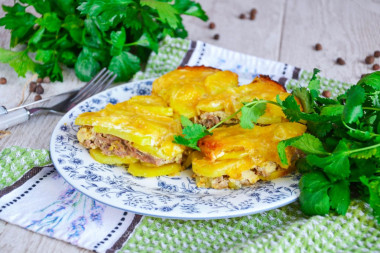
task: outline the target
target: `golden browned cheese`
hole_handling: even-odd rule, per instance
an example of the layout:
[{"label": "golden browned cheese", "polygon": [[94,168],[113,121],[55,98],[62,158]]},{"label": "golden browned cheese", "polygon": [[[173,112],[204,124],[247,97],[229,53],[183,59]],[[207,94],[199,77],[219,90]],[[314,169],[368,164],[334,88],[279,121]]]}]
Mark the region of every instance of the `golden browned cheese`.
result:
[{"label": "golden browned cheese", "polygon": [[[205,113],[223,112],[227,116],[232,114],[243,106],[242,102],[250,102],[254,99],[263,99],[271,101],[276,101],[277,94],[283,100],[292,94],[287,93],[283,86],[273,81],[268,76],[260,76],[262,77],[257,77],[249,84],[237,87],[229,88],[220,93],[203,99],[199,101],[196,107],[198,115]],[[272,104],[267,104],[265,114],[260,117],[258,121],[259,124],[269,124],[287,121],[285,116],[280,107]]]},{"label": "golden browned cheese", "polygon": [[[171,161],[176,157],[181,156],[184,150],[183,146],[173,143],[173,136],[181,133],[181,125],[178,119],[173,119],[173,110],[167,106],[165,102],[160,97],[152,95],[153,96],[136,96],[127,101],[113,105],[109,104],[102,110],[95,112],[86,112],[79,115],[75,120],[75,124],[82,126],[92,126],[91,131],[98,133],[112,135],[128,141],[132,144],[131,145],[140,151],[150,154],[155,157]],[[82,143],[87,139],[90,132],[83,127],[84,131],[78,131],[78,140]]]},{"label": "golden browned cheese", "polygon": [[[285,122],[283,123],[277,123],[267,126],[256,126],[252,129],[244,129],[237,125],[230,127],[223,127],[215,129],[212,136],[207,136],[200,140],[198,144],[204,157],[202,158],[194,158],[192,167],[195,174],[206,177],[218,177],[226,175],[234,179],[241,179],[242,172],[255,168],[261,170],[261,175],[268,176],[275,172],[277,168],[287,169],[290,165],[285,165],[281,163],[277,150],[278,143],[283,140],[302,135],[306,130],[306,126],[302,124],[296,123]],[[294,148],[287,148],[286,153],[289,164],[296,151]]]},{"label": "golden browned cheese", "polygon": [[162,76],[153,82],[152,93],[163,98],[164,100],[175,112],[188,118],[194,118],[197,114],[196,106],[200,100],[208,97],[211,95],[215,95],[229,88],[236,87],[238,86],[238,75],[230,71],[223,71],[214,68],[201,66],[191,67],[187,66],[185,67],[181,67]]}]

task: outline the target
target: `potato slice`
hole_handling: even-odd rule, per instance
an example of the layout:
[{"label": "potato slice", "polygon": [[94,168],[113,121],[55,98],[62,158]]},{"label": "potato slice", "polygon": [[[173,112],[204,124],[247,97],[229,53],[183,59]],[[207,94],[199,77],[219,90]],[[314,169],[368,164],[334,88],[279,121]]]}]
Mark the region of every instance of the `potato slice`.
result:
[{"label": "potato slice", "polygon": [[90,149],[89,151],[92,158],[95,160],[100,163],[107,164],[112,164],[116,165],[127,164],[136,163],[138,160],[134,158],[129,156],[125,157],[121,157],[113,155],[109,156],[104,154],[99,150],[101,149]]},{"label": "potato slice", "polygon": [[181,165],[176,163],[168,164],[161,166],[155,166],[151,164],[136,162],[138,163],[133,163],[129,165],[128,172],[134,176],[141,177],[153,177],[169,175],[174,175],[178,173],[182,170],[182,166]]}]

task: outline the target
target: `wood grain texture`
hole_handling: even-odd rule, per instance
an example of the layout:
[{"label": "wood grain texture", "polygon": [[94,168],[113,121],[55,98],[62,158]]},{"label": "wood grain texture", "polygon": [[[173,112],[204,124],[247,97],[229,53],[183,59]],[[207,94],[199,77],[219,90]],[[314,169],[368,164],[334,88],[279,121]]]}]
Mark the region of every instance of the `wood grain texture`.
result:
[{"label": "wood grain texture", "polygon": [[[285,62],[294,65],[310,70],[316,67],[320,69],[323,76],[351,83],[356,83],[362,74],[371,72],[372,65],[365,64],[364,60],[367,55],[373,54],[375,50],[380,50],[380,25],[378,21],[380,17],[380,0],[355,0],[345,1],[341,0],[337,1],[322,0],[316,1],[293,0],[287,2],[285,10],[285,15],[279,61]],[[321,43],[324,48],[320,51],[314,51],[313,46],[317,43]],[[343,58],[347,64],[343,66],[339,65],[335,62],[338,57]],[[375,62],[380,63],[380,59],[378,57]]]},{"label": "wood grain texture", "polygon": [[[208,0],[204,1],[199,1],[202,5],[209,17],[209,21],[206,23],[193,17],[184,16],[184,22],[189,34],[189,38],[193,40],[200,40],[217,46],[252,55],[273,60],[278,60],[284,9],[286,1],[248,0],[237,1],[231,0]],[[252,8],[256,8],[258,11],[255,20],[249,20],[249,13]],[[216,23],[215,29],[209,29],[208,26],[212,22]],[[215,34],[220,34],[219,40],[212,39]],[[240,14],[245,14],[246,18],[242,19],[239,18]]]},{"label": "wood grain texture", "polygon": [[[200,2],[211,19],[206,23],[192,17],[184,17],[184,22],[189,34],[190,39],[203,41],[233,50],[265,58],[284,62],[310,70],[315,67],[321,68],[323,76],[349,82],[355,82],[362,73],[370,72],[370,66],[363,63],[365,56],[380,48],[379,22],[380,18],[380,0],[317,0],[313,1],[309,0],[201,0]],[[20,227],[0,221],[0,252],[90,252],[64,242],[34,233]],[[59,116],[47,115],[32,119],[26,124],[10,128],[11,135],[0,140],[0,150],[13,145],[35,148],[48,148],[51,133],[59,119]],[[20,91],[27,79],[18,78],[9,66],[0,63],[0,76],[6,76],[11,81],[5,86],[0,87],[0,103],[12,107],[20,97]],[[65,71],[66,78],[63,84],[58,83],[47,87],[47,95],[81,85],[74,76],[72,71]],[[251,8],[256,8],[258,12],[254,21],[246,19],[242,20],[238,18],[241,13],[248,14]],[[9,33],[0,27],[0,46],[7,47],[9,43]],[[335,61],[338,56],[345,59],[347,64],[343,66],[336,65]],[[323,51],[313,51],[313,45],[318,42],[323,45]],[[209,22],[215,22],[216,28],[211,31],[208,27]],[[216,33],[220,34],[220,39],[215,41],[212,37]],[[0,0],[0,4],[6,3],[11,5],[11,0]],[[0,11],[0,17],[5,15]],[[380,63],[379,57],[375,62]]]}]

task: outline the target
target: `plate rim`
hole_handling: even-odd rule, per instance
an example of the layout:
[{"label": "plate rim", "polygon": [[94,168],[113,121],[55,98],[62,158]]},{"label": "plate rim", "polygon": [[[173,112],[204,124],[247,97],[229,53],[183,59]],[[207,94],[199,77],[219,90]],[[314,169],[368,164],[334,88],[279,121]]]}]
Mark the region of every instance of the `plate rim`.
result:
[{"label": "plate rim", "polygon": [[[78,187],[73,184],[73,183],[60,168],[55,156],[55,152],[53,152],[55,139],[53,138],[61,125],[65,123],[64,120],[71,112],[75,110],[83,104],[90,101],[95,97],[106,93],[112,90],[120,88],[124,86],[131,85],[139,83],[145,83],[154,81],[157,78],[148,78],[150,79],[136,80],[131,82],[123,83],[98,93],[84,100],[72,108],[59,120],[55,126],[51,136],[49,144],[50,146],[49,148],[51,160],[56,170],[65,181],[76,190],[88,197],[98,202],[117,209],[129,212],[140,215],[166,219],[187,220],[204,220],[223,219],[239,217],[260,213],[279,208],[290,204],[296,201],[299,197],[299,192],[296,193],[286,198],[276,202],[273,202],[277,205],[270,206],[263,208],[258,208],[242,210],[238,210],[237,212],[234,212],[230,215],[216,215],[219,213],[210,213],[209,215],[201,214],[200,213],[201,217],[195,217],[199,213],[188,214],[190,215],[182,217],[180,216],[164,215],[154,214],[154,210],[153,212],[146,211],[148,212],[141,211],[141,208],[136,208],[129,206],[125,208],[107,202],[94,197],[86,193]],[[187,214],[189,213],[181,213],[183,214]]]}]

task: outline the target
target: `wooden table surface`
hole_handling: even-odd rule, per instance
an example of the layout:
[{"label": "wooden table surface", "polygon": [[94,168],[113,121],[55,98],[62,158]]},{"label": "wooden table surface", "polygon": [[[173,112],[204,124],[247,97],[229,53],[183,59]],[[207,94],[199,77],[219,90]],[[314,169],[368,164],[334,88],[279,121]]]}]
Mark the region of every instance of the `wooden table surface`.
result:
[{"label": "wooden table surface", "polygon": [[[372,72],[372,66],[364,63],[365,57],[380,49],[380,0],[255,0],[201,0],[200,2],[209,16],[208,22],[203,22],[191,17],[184,17],[184,22],[189,34],[189,38],[193,40],[200,40],[236,51],[286,63],[306,69],[311,70],[316,67],[322,70],[321,75],[343,81],[355,83],[363,73]],[[34,233],[20,227],[0,221],[0,252],[90,252],[64,242]],[[11,135],[7,136],[0,140],[0,151],[7,147],[15,145],[34,148],[49,148],[50,135],[59,119],[59,116],[47,115],[31,119],[28,123],[10,128]],[[0,77],[5,76],[8,80],[8,85],[0,85],[0,105],[4,105],[8,108],[15,106],[21,98],[21,90],[31,75],[26,78],[18,78],[8,65],[0,64]],[[45,97],[82,85],[75,77],[72,71],[65,71],[65,82],[45,85],[46,89]],[[9,32],[0,27],[0,47],[9,48]],[[240,14],[244,13],[248,18],[251,8],[257,8],[257,14],[255,20],[239,19]],[[344,58],[346,64],[342,66],[335,63],[338,57]],[[317,51],[313,48],[316,43],[322,44],[323,50]],[[210,22],[214,22],[217,26],[212,30],[207,28]],[[0,3],[10,5],[14,1],[2,0]],[[215,34],[220,34],[219,40],[212,39]],[[374,62],[380,64],[380,58],[376,58]],[[0,11],[0,18],[5,14]]]}]

